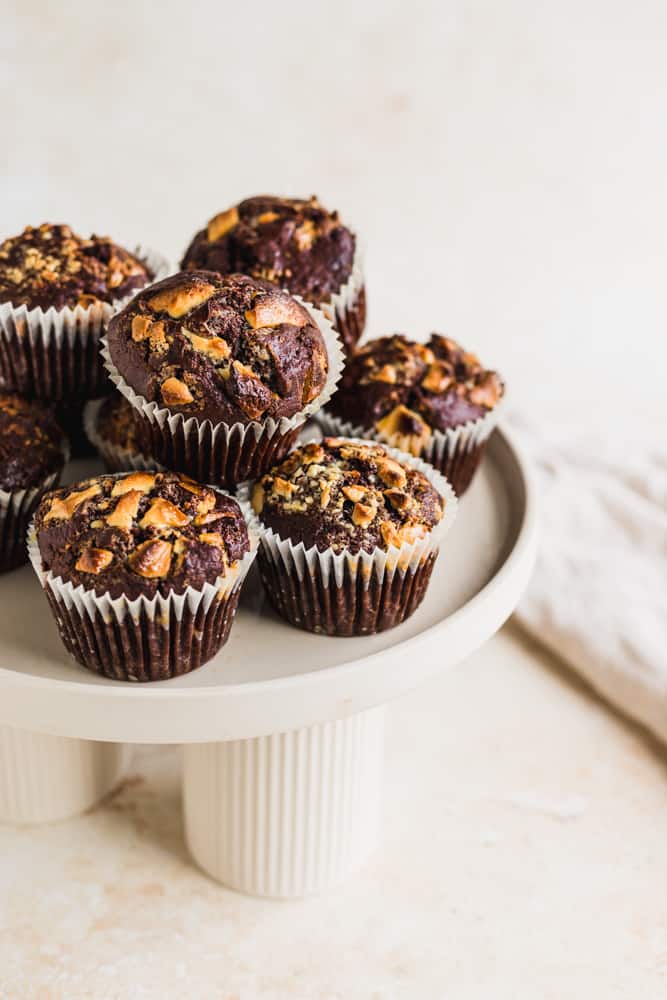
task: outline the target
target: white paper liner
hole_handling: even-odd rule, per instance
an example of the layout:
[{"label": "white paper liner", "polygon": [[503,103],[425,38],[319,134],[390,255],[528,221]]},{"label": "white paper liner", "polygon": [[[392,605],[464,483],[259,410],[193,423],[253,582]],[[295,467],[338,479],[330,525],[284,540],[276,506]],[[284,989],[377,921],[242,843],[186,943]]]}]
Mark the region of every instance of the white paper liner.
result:
[{"label": "white paper liner", "polygon": [[[88,307],[83,306],[44,309],[37,307],[30,309],[24,305],[14,307],[11,302],[0,303],[0,359],[3,363],[0,369],[13,370],[12,351],[20,350],[25,354],[26,370],[15,377],[1,379],[3,386],[22,393],[52,400],[66,398],[73,393],[83,398],[100,389],[96,373],[99,368],[97,344],[111,317],[133,298],[141,289],[137,289],[113,303],[98,302]],[[132,250],[133,255],[148,267],[155,276],[153,281],[161,280],[173,270],[166,258],[152,249],[139,245]],[[65,347],[78,360],[75,366],[63,365],[62,351]],[[28,347],[23,340],[27,337]]]},{"label": "white paper liner", "polygon": [[[70,449],[67,440],[63,439],[61,450],[63,454],[63,467],[50,475],[39,485],[27,489],[11,491],[0,489],[0,566],[10,569],[27,561],[26,540],[29,522],[42,496],[57,485],[70,455]],[[18,548],[23,549],[22,558],[18,558]]]},{"label": "white paper liner", "polygon": [[[88,616],[92,622],[97,613],[107,625],[115,621],[122,623],[128,614],[137,625],[142,612],[152,621],[157,620],[165,629],[169,629],[170,615],[174,611],[176,619],[180,621],[186,608],[194,615],[201,608],[207,613],[215,599],[230,595],[241,586],[256,555],[259,537],[252,512],[247,504],[231,496],[239,504],[247,524],[250,546],[249,550],[225,576],[220,577],[212,584],[206,583],[201,590],[191,587],[179,594],[172,592],[165,596],[157,593],[152,599],[142,595],[132,601],[124,596],[113,598],[107,593],[101,596],[81,584],[77,586],[43,569],[33,517],[28,532],[28,555],[43,589],[49,588],[59,602],[63,603],[68,610],[74,607],[81,617]],[[227,492],[214,487],[210,488],[231,497]]]},{"label": "white paper liner", "polygon": [[89,400],[85,405],[83,412],[83,423],[86,436],[90,443],[97,451],[109,469],[113,472],[125,470],[130,471],[151,471],[163,469],[152,457],[117,445],[102,438],[97,431],[97,420],[100,408],[105,401],[106,397],[98,399]]},{"label": "white paper liner", "polygon": [[[494,408],[478,418],[444,431],[433,429],[431,435],[419,456],[433,467],[449,476],[455,489],[457,485],[456,464],[468,453],[483,446],[495,428],[505,404],[506,390]],[[343,420],[325,410],[317,414],[317,421],[326,436],[352,437],[375,441],[401,450],[402,435],[388,435],[378,431],[374,428],[365,428]],[[469,485],[469,479],[459,494]]]},{"label": "white paper liner", "polygon": [[[331,397],[342,374],[344,355],[341,341],[332,323],[322,311],[307,303],[297,296],[293,296],[308,312],[319,328],[325,342],[329,364],[326,382],[320,394],[293,417],[231,424],[214,424],[210,421],[175,413],[155,402],[150,402],[133,390],[118,370],[111,358],[106,336],[101,341],[101,355],[111,381],[139,413],[159,430],[162,435],[185,440],[190,447],[207,449],[211,452],[223,453],[233,447],[237,454],[244,453],[248,439],[253,437],[256,444],[261,440],[281,439],[293,433],[320,410]],[[247,472],[238,476],[239,481],[249,476]]]},{"label": "white paper liner", "polygon": [[[422,472],[445,501],[443,516],[440,521],[424,538],[412,543],[404,543],[400,547],[390,546],[388,550],[377,548],[371,553],[363,551],[355,553],[347,551],[337,553],[331,548],[321,552],[315,545],[307,549],[303,542],[294,543],[288,538],[282,538],[272,529],[265,526],[259,517],[252,512],[264,555],[289,575],[295,572],[300,580],[319,574],[326,587],[330,581],[338,588],[342,587],[347,572],[349,579],[355,579],[361,573],[364,587],[368,588],[372,575],[380,582],[386,577],[392,577],[397,571],[402,575],[415,571],[428,555],[438,551],[440,544],[455,520],[458,502],[455,493],[447,480],[435,469],[421,459],[384,445],[387,454],[401,463]],[[238,498],[249,505],[252,485],[244,482],[237,490]],[[367,439],[351,438],[353,443],[368,444]]]},{"label": "white paper liner", "polygon": [[[364,265],[364,251],[358,235],[351,230],[355,238],[355,251],[350,275],[348,279],[331,298],[328,302],[320,303],[319,308],[337,329],[346,330],[349,320],[349,316],[355,316],[359,297],[365,290]],[[345,345],[347,349],[352,350],[363,334],[363,325],[353,343]]]}]

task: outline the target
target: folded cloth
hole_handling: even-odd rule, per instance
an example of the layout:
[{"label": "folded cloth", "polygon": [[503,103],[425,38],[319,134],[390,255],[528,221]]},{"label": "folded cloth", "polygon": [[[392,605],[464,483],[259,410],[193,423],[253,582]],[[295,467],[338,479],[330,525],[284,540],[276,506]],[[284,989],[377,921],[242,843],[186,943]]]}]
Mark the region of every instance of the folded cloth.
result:
[{"label": "folded cloth", "polygon": [[518,622],[538,640],[568,662],[589,684],[621,711],[642,724],[667,743],[667,444],[625,440],[614,434],[607,439],[586,438],[577,428],[555,430],[539,437],[520,419],[512,421],[538,474],[541,503],[541,538],[535,573],[517,612]]}]

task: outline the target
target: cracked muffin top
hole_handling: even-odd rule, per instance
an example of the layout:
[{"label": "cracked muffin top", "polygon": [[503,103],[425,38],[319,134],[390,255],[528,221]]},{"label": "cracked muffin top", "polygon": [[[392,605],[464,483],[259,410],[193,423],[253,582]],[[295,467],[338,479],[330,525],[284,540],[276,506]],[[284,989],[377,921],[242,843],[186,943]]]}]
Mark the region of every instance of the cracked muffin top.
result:
[{"label": "cracked muffin top", "polygon": [[446,502],[423,473],[394,459],[381,444],[361,443],[343,438],[324,438],[322,442],[299,447],[255,484],[252,494],[252,507],[263,523],[281,537],[323,551],[332,547],[335,552],[383,549],[417,541],[427,535],[441,520]]},{"label": "cracked muffin top", "polygon": [[20,490],[37,486],[52,474],[61,470],[66,460],[62,450],[64,435],[52,412],[47,406],[36,401],[31,401],[10,393],[0,393],[0,489],[8,491]]},{"label": "cracked muffin top", "polygon": [[325,385],[328,371],[327,349],[320,330],[307,311],[286,292],[239,273],[224,276],[210,271],[194,271],[175,274],[139,293],[109,324],[108,339],[110,356],[123,377],[135,392],[169,410],[212,422],[229,424],[293,416],[319,395]]},{"label": "cracked muffin top", "polygon": [[116,476],[100,476],[50,492],[41,501],[35,517],[36,534],[44,569],[67,581],[115,598],[124,595],[131,599],[183,591],[189,586],[199,589],[229,573],[250,548],[246,522],[239,505],[231,497],[172,472],[134,472]]},{"label": "cracked muffin top", "polygon": [[326,210],[314,196],[306,200],[265,195],[247,199],[213,217],[205,228],[196,234],[186,252],[181,265],[185,270],[204,268],[224,273],[240,272],[277,284],[315,304],[329,301],[349,279],[352,272],[356,241],[352,232],[341,223],[337,213]]},{"label": "cracked muffin top", "polygon": [[147,284],[154,276],[141,261],[106,237],[92,236],[88,239],[78,236],[69,226],[45,223],[37,227],[27,227],[23,232],[0,243],[0,302],[11,302],[15,307],[24,305],[31,309],[89,307],[99,302],[114,303]]},{"label": "cracked muffin top", "polygon": [[337,391],[328,405],[330,412],[338,418],[365,429],[373,429],[392,445],[416,455],[420,454],[434,430],[445,431],[481,417],[496,406],[505,391],[498,373],[484,368],[476,355],[466,351],[451,338],[434,333],[424,345],[399,334],[372,340],[357,351],[348,362]]}]

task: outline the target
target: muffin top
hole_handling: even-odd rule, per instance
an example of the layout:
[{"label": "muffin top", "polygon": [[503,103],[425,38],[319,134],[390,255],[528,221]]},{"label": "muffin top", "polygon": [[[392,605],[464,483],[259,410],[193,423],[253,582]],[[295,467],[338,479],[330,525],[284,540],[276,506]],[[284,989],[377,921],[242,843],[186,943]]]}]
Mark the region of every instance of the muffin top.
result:
[{"label": "muffin top", "polygon": [[153,276],[143,263],[108,238],[95,236],[85,239],[74,233],[69,226],[44,223],[38,227],[27,227],[21,234],[4,240],[0,245],[0,302],[10,302],[15,306],[24,305],[30,308],[88,307],[99,302],[113,303],[145,285]]},{"label": "muffin top", "polygon": [[236,274],[223,276],[206,270],[178,273],[140,292],[110,323],[108,333],[109,350],[114,364],[135,392],[175,412],[217,423],[232,423],[293,416],[319,395],[327,380],[328,360],[324,338],[307,311],[285,292],[253,278]]},{"label": "muffin top", "polygon": [[307,549],[315,545],[321,552],[331,547],[338,553],[346,549],[350,552],[384,550],[424,538],[443,517],[444,500],[423,473],[397,461],[381,445],[338,438],[324,438],[321,443],[312,443],[298,448],[254,485],[252,496],[252,507],[266,526],[295,543],[303,542]]},{"label": "muffin top", "polygon": [[351,275],[355,250],[355,236],[340,221],[337,212],[330,212],[322,207],[315,196],[306,200],[265,195],[250,198],[213,217],[205,228],[195,235],[183,258],[183,269],[205,268],[223,273],[238,271],[275,283],[315,304],[329,301]]},{"label": "muffin top", "polygon": [[26,400],[14,394],[2,393],[0,397],[0,489],[8,491],[19,490],[36,486],[63,467],[65,458],[62,450],[63,434],[50,409],[38,402]]},{"label": "muffin top", "polygon": [[95,423],[95,429],[100,438],[107,443],[134,453],[144,454],[148,449],[147,433],[144,424],[135,409],[118,391],[103,400],[97,412]]},{"label": "muffin top", "polygon": [[452,339],[433,333],[426,344],[415,342],[400,334],[372,340],[356,352],[347,365],[337,391],[329,405],[331,413],[362,428],[373,428],[390,442],[415,454],[420,453],[434,429],[444,431],[480,417],[496,406],[505,389],[498,374],[483,367],[476,355],[466,351]]},{"label": "muffin top", "polygon": [[80,584],[100,595],[108,593],[113,597],[124,595],[131,599],[183,591],[189,586],[199,589],[225,575],[249,549],[247,526],[240,508],[232,498],[175,473],[132,472],[118,476],[99,476],[50,492],[41,500],[35,519],[37,538],[44,568],[76,586]]}]

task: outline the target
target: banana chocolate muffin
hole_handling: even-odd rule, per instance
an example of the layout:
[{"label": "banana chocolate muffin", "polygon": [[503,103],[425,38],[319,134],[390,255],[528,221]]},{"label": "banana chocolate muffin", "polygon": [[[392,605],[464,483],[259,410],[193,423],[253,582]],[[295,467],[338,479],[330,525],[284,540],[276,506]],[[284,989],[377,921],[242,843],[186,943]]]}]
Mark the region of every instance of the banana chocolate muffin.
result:
[{"label": "banana chocolate muffin", "polygon": [[445,481],[423,463],[377,444],[345,438],[327,438],[295,449],[288,458],[261,478],[252,488],[252,506],[260,522],[261,538],[259,565],[266,592],[278,613],[297,626],[337,635],[357,635],[380,631],[400,623],[416,609],[425,594],[437,553],[438,530],[446,513],[450,521],[457,503]]},{"label": "banana chocolate muffin", "polygon": [[100,400],[92,400],[87,403],[84,415],[84,425],[89,441],[104,461],[108,471],[113,472],[155,468],[155,463],[149,456],[150,449],[149,440],[150,436],[146,421],[118,391]]},{"label": "banana chocolate muffin", "polygon": [[[199,480],[230,485],[261,472],[291,445],[309,408],[315,405],[327,382],[329,363],[327,346],[319,327],[308,311],[285,292],[257,279],[237,274],[222,276],[209,270],[178,273],[140,292],[110,323],[108,336],[109,370],[119,389],[147,419],[153,456],[165,466],[190,473]],[[244,429],[254,422],[260,425],[247,434]],[[281,418],[297,418],[284,427]]]},{"label": "banana chocolate muffin", "polygon": [[341,222],[337,212],[325,209],[314,195],[307,200],[264,195],[249,198],[213,217],[204,228],[195,235],[183,258],[183,270],[205,268],[223,273],[242,272],[274,283],[320,307],[330,304],[334,297],[345,291],[346,303],[339,303],[335,324],[341,335],[347,350],[351,350],[363,332],[366,314],[365,291],[361,281],[352,284],[353,270],[359,259],[356,235]]},{"label": "banana chocolate muffin", "polygon": [[26,538],[27,527],[42,494],[57,483],[66,460],[67,450],[63,434],[50,409],[38,402],[26,400],[14,394],[2,393],[0,397],[0,571],[11,569],[27,561]]},{"label": "banana chocolate muffin", "polygon": [[77,399],[81,401],[101,393],[105,377],[99,358],[99,335],[112,310],[112,306],[148,283],[155,276],[147,264],[104,236],[80,237],[69,226],[46,223],[36,227],[27,227],[23,232],[0,243],[0,380],[4,386],[26,395],[56,401]]},{"label": "banana chocolate muffin", "polygon": [[[100,476],[48,493],[41,501],[34,519],[36,546],[33,557],[66,647],[83,666],[117,679],[152,680],[185,673],[211,658],[227,638],[238,601],[240,584],[248,566],[251,547],[245,518],[237,502],[229,496],[172,472],[136,472],[115,476]],[[66,598],[73,588],[83,588],[85,609]],[[143,601],[130,614],[130,602]],[[185,604],[175,596],[189,594]]]},{"label": "banana chocolate muffin", "polygon": [[371,340],[348,361],[338,390],[329,405],[328,414],[333,420],[323,422],[327,430],[377,438],[414,455],[420,455],[444,473],[459,496],[465,491],[481,458],[485,442],[495,422],[492,415],[504,392],[504,384],[497,373],[484,367],[476,355],[465,350],[451,338],[434,333],[424,345],[399,334]]}]

